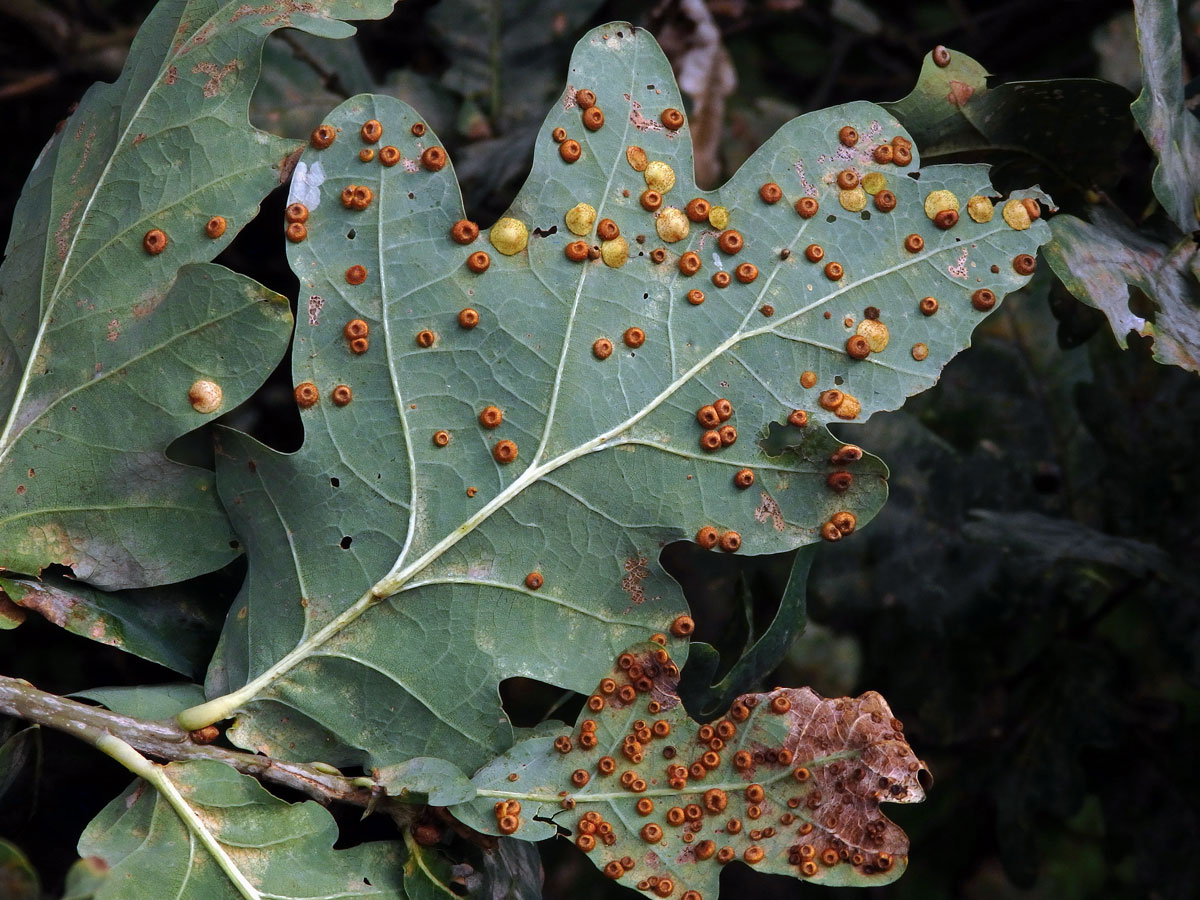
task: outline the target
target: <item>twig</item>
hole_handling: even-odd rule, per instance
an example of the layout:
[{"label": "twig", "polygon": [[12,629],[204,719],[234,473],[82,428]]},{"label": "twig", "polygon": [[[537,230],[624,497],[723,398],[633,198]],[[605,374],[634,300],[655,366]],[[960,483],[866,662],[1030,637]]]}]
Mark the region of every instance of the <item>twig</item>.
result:
[{"label": "twig", "polygon": [[0,676],[0,712],[71,734],[95,746],[102,735],[112,735],[145,755],[168,761],[207,759],[224,763],[243,773],[299,791],[324,804],[336,802],[377,809],[387,799],[368,788],[356,787],[351,778],[322,771],[326,767],[286,762],[255,754],[195,743],[191,736],[171,720],[156,722],[140,720],[42,691],[23,680]]}]

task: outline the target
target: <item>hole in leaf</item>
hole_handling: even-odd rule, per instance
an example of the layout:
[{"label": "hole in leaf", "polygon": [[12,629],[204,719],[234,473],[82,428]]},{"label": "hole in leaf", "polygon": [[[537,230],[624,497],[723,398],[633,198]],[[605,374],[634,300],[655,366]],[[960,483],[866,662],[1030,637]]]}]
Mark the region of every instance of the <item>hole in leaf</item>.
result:
[{"label": "hole in leaf", "polygon": [[643,295],[643,299],[647,299],[650,297],[649,296],[648,292],[644,292]]},{"label": "hole in leaf", "polygon": [[844,378],[840,375],[834,376],[834,383],[839,386],[844,384]]},{"label": "hole in leaf", "polygon": [[500,682],[499,689],[502,705],[514,727],[532,727],[550,718],[559,719],[566,723],[574,723],[583,707],[584,695],[557,687],[537,680],[523,677],[511,677]]},{"label": "hole in leaf", "polygon": [[409,192],[407,196],[411,201],[411,199],[415,199],[415,194],[411,192]]},{"label": "hole in leaf", "polygon": [[352,543],[352,537],[348,536],[344,536],[340,542],[340,547],[344,550],[349,549]]},{"label": "hole in leaf", "polygon": [[919,180],[921,172],[917,171],[912,171],[907,173],[908,177],[912,178],[914,180]]},{"label": "hole in leaf", "polygon": [[229,545],[230,549],[236,550],[240,549],[240,545],[239,541],[235,540],[230,540]]},{"label": "hole in leaf", "polygon": [[556,234],[558,230],[557,225],[553,225],[548,229],[537,227],[533,229],[532,234],[537,237],[543,237]]},{"label": "hole in leaf", "polygon": [[354,240],[356,236],[356,230],[352,227],[347,234],[347,239]]},{"label": "hole in leaf", "polygon": [[330,482],[331,486],[335,488],[340,487],[340,479],[336,477],[331,477]]},{"label": "hole in leaf", "polygon": [[867,210],[863,210],[860,214],[862,221],[869,221],[871,218],[871,213]]},{"label": "hole in leaf", "polygon": [[837,221],[837,217],[831,214],[827,216],[826,220],[829,224]]}]

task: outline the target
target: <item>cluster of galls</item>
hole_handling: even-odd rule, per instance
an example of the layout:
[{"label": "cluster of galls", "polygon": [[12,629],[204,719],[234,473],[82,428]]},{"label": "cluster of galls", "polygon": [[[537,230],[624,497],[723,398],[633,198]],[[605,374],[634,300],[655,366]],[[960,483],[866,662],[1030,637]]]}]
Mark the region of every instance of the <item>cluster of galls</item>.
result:
[{"label": "cluster of galls", "polygon": [[736,427],[725,423],[735,414],[731,402],[723,397],[699,408],[696,413],[697,422],[705,429],[700,439],[701,448],[710,453],[733,444],[737,441]]},{"label": "cluster of galls", "polygon": [[[862,449],[856,445],[846,444],[838,448],[830,457],[830,463],[838,467],[827,476],[826,483],[831,490],[839,494],[844,493],[852,487],[854,480],[853,474],[842,467],[861,460],[863,455]],[[856,518],[853,513],[844,510],[835,513],[820,528],[821,538],[831,542],[840,540],[854,531],[856,527]]]},{"label": "cluster of galls", "polygon": [[515,800],[501,800],[494,805],[494,813],[497,825],[497,829],[501,834],[510,835],[516,832],[521,824],[521,804]]}]

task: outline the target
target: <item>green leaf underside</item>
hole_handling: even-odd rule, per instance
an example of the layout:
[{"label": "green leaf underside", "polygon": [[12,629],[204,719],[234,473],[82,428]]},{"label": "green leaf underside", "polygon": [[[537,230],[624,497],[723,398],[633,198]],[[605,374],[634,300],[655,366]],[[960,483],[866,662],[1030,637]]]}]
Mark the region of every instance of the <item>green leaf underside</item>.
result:
[{"label": "green leaf underside", "polygon": [[[71,566],[77,576],[103,587],[129,587],[177,581],[218,568],[236,555],[227,518],[219,506],[211,473],[173,463],[162,453],[171,440],[247,399],[282,355],[291,325],[286,302],[252,281],[208,263],[257,212],[258,202],[286,176],[295,143],[250,128],[246,108],[259,72],[261,45],[270,32],[287,25],[330,36],[351,34],[354,28],[330,16],[384,16],[391,0],[277,0],[254,6],[213,0],[163,0],[140,30],[118,81],[94,86],[35,163],[18,204],[0,280],[0,488],[0,565],[34,575],[51,562]],[[217,382],[224,394],[219,408],[199,414],[188,401],[189,388],[198,378]],[[166,250],[153,256],[143,249],[143,237],[154,228],[167,234]],[[209,239],[204,228],[214,214],[226,219],[224,236]]]},{"label": "green leaf underside", "polygon": [[474,794],[474,789],[469,779],[459,768],[446,760],[430,757],[418,757],[393,766],[380,767],[372,772],[373,778],[390,796],[444,807],[470,799]]},{"label": "green leaf underside", "polygon": [[[984,158],[1018,166],[1015,175],[1047,169],[1074,186],[1111,185],[1121,174],[1120,157],[1131,136],[1133,125],[1128,108],[1132,95],[1124,87],[1098,79],[1063,79],[1004,83],[989,88],[986,69],[965,53],[948,49],[949,63],[944,67],[935,64],[932,53],[926,55],[915,89],[902,100],[880,104],[908,128],[927,159],[963,153],[995,155]],[[1087,132],[1088,140],[1080,140],[1080,132]]]},{"label": "green leaf underside", "polygon": [[149,720],[169,719],[185,708],[203,699],[202,686],[186,683],[152,685],[99,687],[73,693],[71,697],[92,700],[119,714]]},{"label": "green leaf underside", "polygon": [[1133,0],[1144,87],[1132,107],[1133,116],[1159,161],[1153,176],[1154,193],[1170,217],[1184,234],[1196,230],[1200,217],[1200,170],[1195,162],[1200,158],[1200,124],[1193,113],[1186,108],[1181,39],[1177,0]]},{"label": "green leaf underside", "polygon": [[[271,795],[253,778],[215,761],[172,762],[163,771],[242,875],[265,898],[402,898],[403,847],[397,842],[374,842],[343,850],[332,850],[338,828],[330,813],[312,800],[291,805]],[[246,894],[239,892],[166,800],[142,780],[107,805],[86,828],[77,847],[81,856],[101,858],[110,868],[95,896],[96,900],[144,900],[152,884],[154,896],[210,900],[244,900]]]},{"label": "green leaf underside", "polygon": [[[648,643],[630,649],[608,675],[592,697],[604,699],[603,709],[583,708],[576,726],[557,738],[541,737],[520,743],[474,776],[479,798],[452,809],[455,815],[483,833],[501,834],[501,816],[515,811],[503,805],[515,800],[520,806],[514,837],[542,841],[563,827],[605,874],[653,894],[650,878],[670,878],[676,897],[691,889],[713,900],[723,865],[735,859],[749,862],[758,871],[792,875],[828,885],[866,886],[888,883],[904,872],[909,842],[901,830],[878,812],[880,801],[920,802],[929,774],[910,748],[884,699],[872,691],[857,698],[823,699],[806,687],[739,696],[725,718],[703,728],[727,730],[713,751],[711,734],[701,738],[701,726],[689,718],[676,693],[677,673],[663,649]],[[702,775],[692,770],[683,784],[670,785],[672,767],[698,764]],[[583,747],[584,722],[594,724],[596,747]],[[589,814],[596,829],[593,848],[585,837]],[[605,756],[617,763],[611,775],[601,773]],[[701,763],[706,751],[719,757],[710,768]],[[612,829],[609,839],[594,818],[596,814]],[[645,678],[630,700],[622,692]],[[662,836],[646,832],[656,825]],[[755,861],[753,846],[763,851]]]},{"label": "green leaf underside", "polygon": [[[867,522],[885,498],[885,467],[871,457],[843,466],[829,460],[839,445],[823,426],[840,419],[817,404],[819,393],[836,387],[861,403],[857,421],[929,386],[983,316],[971,306],[971,292],[986,286],[1000,297],[1024,283],[1011,262],[1046,239],[1045,223],[1017,232],[1000,218],[939,231],[922,210],[926,193],[949,188],[961,199],[991,192],[984,166],[901,168],[873,163],[872,147],[905,132],[877,106],[855,102],[789,122],[720,190],[701,194],[693,183],[688,127],[670,133],[657,120],[664,107],[683,107],[668,64],[649,34],[618,22],[588,33],[575,50],[566,90],[539,132],[531,177],[508,213],[530,229],[527,250],[503,256],[484,233],[469,247],[454,243],[448,231],[462,213],[452,165],[431,173],[417,161],[437,137],[412,135],[416,112],[390,97],[353,97],[325,118],[340,134],[330,148],[304,151],[291,196],[308,204],[307,239],[288,248],[301,288],[293,378],[316,385],[322,399],[301,413],[307,434],[301,451],[286,457],[229,432],[217,457],[220,492],[249,550],[250,577],[229,619],[208,683],[209,695],[236,692],[184,717],[189,725],[241,711],[232,739],[275,755],[374,765],[437,753],[469,770],[512,742],[495,690],[500,679],[520,675],[585,692],[623,646],[668,628],[685,607],[680,591],[658,564],[659,549],[708,525],[740,533],[743,553],[779,552],[817,541],[821,526],[842,509]],[[676,182],[664,205],[680,208],[697,195],[727,209],[746,246],[736,257],[717,251],[717,229],[693,222],[687,240],[664,244],[638,198],[647,182],[626,160],[630,144],[673,166]],[[632,254],[623,267],[567,260],[565,213],[581,201],[617,222]],[[899,205],[893,213],[844,210],[834,179],[846,167],[883,174]],[[696,410],[722,396],[733,404],[737,442],[712,454],[701,450]],[[858,363],[844,351],[869,306],[891,333],[887,348]],[[403,159],[393,168],[359,160],[361,124],[374,117]],[[757,440],[794,407],[810,414],[782,454],[770,457]],[[584,129],[573,94],[582,86],[594,90],[607,119],[598,132]],[[708,279],[745,261],[758,267],[757,279],[720,289]],[[370,349],[353,355],[341,330],[354,317],[370,324]],[[582,144],[582,159],[566,164],[550,134],[559,125]],[[804,256],[811,242],[846,269],[837,283]],[[347,209],[339,198],[349,184],[370,187],[373,199],[365,210]],[[517,461],[499,466],[491,453],[501,439],[517,442]],[[682,251],[700,253],[702,272],[685,278],[676,265]],[[826,477],[842,467],[855,475],[850,491],[836,494]],[[819,198],[820,214],[803,220],[791,205],[803,195]],[[505,412],[502,426],[485,430],[476,417],[493,403]],[[758,197],[769,179],[783,185],[785,200],[772,207]],[[464,263],[478,249],[490,254],[490,268],[477,276]],[[460,330],[456,315],[466,306],[480,311],[479,327]],[[627,348],[621,334],[632,325],[646,330],[644,347]],[[863,136],[853,150],[840,145],[837,132],[849,123]],[[739,491],[732,477],[743,466],[755,471],[754,487]],[[353,402],[339,408],[329,400],[339,383],[352,388]],[[940,312],[925,318],[916,305],[927,294],[940,298]],[[600,361],[591,350],[600,336],[613,340],[613,356]],[[913,254],[902,247],[909,233],[923,235],[926,250]],[[344,273],[356,264],[369,270],[362,285],[350,285]],[[707,294],[698,307],[684,299],[691,287]],[[428,350],[415,341],[426,328],[436,335]],[[910,354],[918,341],[930,349],[922,363]],[[818,376],[811,390],[799,385],[806,369]],[[525,587],[531,571],[545,579],[539,590]],[[451,434],[444,448],[431,440],[440,428]],[[661,246],[668,260],[656,266],[649,254]]]},{"label": "green leaf underside", "polygon": [[[1091,224],[1069,215],[1056,217],[1052,224],[1053,239],[1044,249],[1045,257],[1061,281],[1075,297],[1105,313],[1119,346],[1127,349],[1129,332],[1153,338],[1153,354],[1156,361],[1200,373],[1200,261],[1196,241],[1183,236],[1175,246],[1168,246],[1136,230],[1102,207],[1093,207]],[[1130,309],[1130,287],[1139,289],[1155,308],[1152,321]]]},{"label": "green leaf underside", "polygon": [[116,593],[98,590],[63,578],[48,575],[38,581],[0,578],[0,588],[21,608],[35,611],[54,624],[73,633],[155,662],[182,674],[201,678],[220,618],[190,596],[177,590],[147,589]]}]

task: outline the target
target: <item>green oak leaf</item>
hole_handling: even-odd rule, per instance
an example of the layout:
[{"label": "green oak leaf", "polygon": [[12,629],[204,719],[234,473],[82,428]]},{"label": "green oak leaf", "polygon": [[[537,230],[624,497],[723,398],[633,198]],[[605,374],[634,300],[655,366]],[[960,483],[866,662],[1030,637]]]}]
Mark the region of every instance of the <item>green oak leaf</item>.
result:
[{"label": "green oak leaf", "polygon": [[92,700],[119,714],[146,720],[169,719],[188,706],[197,702],[203,695],[202,686],[188,683],[151,685],[98,687],[76,692],[70,695],[75,698]]},{"label": "green oak leaf", "polygon": [[1142,70],[1143,88],[1132,107],[1133,116],[1159,162],[1153,176],[1153,190],[1159,202],[1182,232],[1194,232],[1200,224],[1200,126],[1193,112],[1186,107],[1181,38],[1177,0],[1133,0]]},{"label": "green oak leaf", "polygon": [[[250,575],[229,617],[207,684],[212,701],[179,717],[190,729],[236,714],[231,740],[279,756],[370,767],[436,754],[470,770],[509,746],[513,738],[496,693],[500,680],[518,675],[586,692],[624,646],[670,629],[687,605],[657,559],[662,546],[711,529],[740,536],[741,552],[771,554],[841,535],[872,518],[884,500],[886,468],[828,433],[828,423],[860,420],[930,386],[984,316],[971,300],[1002,296],[1027,282],[1012,263],[1047,239],[1043,220],[1017,231],[999,214],[978,223],[965,214],[968,197],[993,195],[984,166],[927,166],[878,164],[871,151],[904,130],[877,105],[857,102],[802,116],[783,127],[723,188],[703,193],[694,185],[688,126],[668,131],[659,115],[682,106],[668,63],[647,32],[617,22],[588,32],[574,51],[567,87],[537,136],[532,175],[504,219],[465,246],[450,236],[463,210],[452,165],[442,163],[437,139],[411,107],[387,97],[355,96],[325,117],[337,139],[305,151],[292,185],[293,217],[306,216],[304,239],[288,249],[302,288],[292,373],[303,401],[304,446],[288,456],[226,431],[218,455],[218,487],[248,550]],[[736,442],[708,452],[697,414],[720,398],[729,401]],[[953,192],[964,213],[949,231],[936,227],[923,209],[933,191]],[[896,208],[835,185],[844,169],[895,193]],[[656,218],[639,201],[650,177],[669,168],[675,179]],[[572,241],[599,246],[596,228],[606,218],[621,231],[592,259],[575,263],[565,253]],[[593,89],[606,120],[595,132],[581,124],[576,89]],[[576,236],[565,217],[580,202],[594,206],[597,221]],[[376,155],[363,163],[361,127],[373,119],[383,126]],[[570,164],[552,135],[559,126],[581,144],[579,161]],[[689,220],[683,210],[694,197],[716,209],[711,219]],[[737,230],[745,244],[736,254],[719,249],[722,227]],[[343,329],[358,318],[370,332],[356,353]],[[685,250],[697,253],[701,271],[688,278],[678,265]],[[767,203],[759,194],[766,181],[780,184],[783,202]],[[805,219],[793,206],[800,198],[819,201],[820,213]],[[876,348],[862,361],[848,356],[847,342]],[[861,135],[853,148],[838,141],[847,124]],[[677,659],[687,652],[679,628],[669,641]],[[497,428],[483,427],[490,406],[503,412]],[[807,425],[783,425],[793,410],[807,412]],[[938,297],[937,314],[922,315],[919,302]],[[459,325],[464,308],[479,313],[475,327]],[[643,174],[635,144],[657,163]],[[807,259],[808,245],[823,247],[824,263]],[[771,426],[791,436],[768,447]],[[749,488],[734,479],[745,468],[754,476]]]},{"label": "green oak leaf", "polygon": [[447,806],[467,800],[474,796],[474,789],[470,781],[460,769],[451,763],[441,759],[430,757],[417,757],[392,766],[379,767],[372,772],[373,780],[394,798],[438,806]]},{"label": "green oak leaf", "polygon": [[[897,878],[907,866],[908,838],[878,810],[881,802],[921,802],[932,778],[904,739],[903,728],[879,693],[869,692],[857,698],[824,699],[807,687],[737,697],[723,718],[703,726],[689,717],[677,694],[678,670],[663,647],[643,643],[622,654],[581,712],[575,728],[519,743],[473,776],[479,798],[451,809],[458,818],[481,832],[534,840],[550,838],[563,829],[607,876],[657,895],[715,898],[723,866],[738,859],[759,871],[790,875],[826,885],[857,886],[881,885]],[[672,889],[655,890],[666,878]]]},{"label": "green oak leaf", "polygon": [[173,462],[163,453],[171,441],[250,397],[285,351],[291,322],[285,301],[251,280],[209,263],[256,213],[261,199],[289,175],[299,144],[258,131],[248,124],[247,106],[259,73],[262,43],[281,26],[342,38],[355,30],[338,17],[383,17],[393,0],[321,0],[300,4],[276,0],[257,5],[213,0],[162,0],[140,29],[118,81],[93,86],[39,156],[18,201],[0,283],[0,566],[35,576],[50,563],[71,566],[76,576],[102,588],[122,588],[174,582],[221,567],[238,553],[210,473]]},{"label": "green oak leaf", "polygon": [[[194,900],[315,900],[333,897],[399,900],[405,896],[402,886],[403,848],[398,842],[374,842],[339,851],[332,848],[339,832],[331,814],[314,801],[290,804],[273,796],[254,779],[216,761],[200,760],[167,764],[161,771],[197,818],[195,827],[188,827],[165,798],[142,780],[107,805],[88,825],[79,841],[79,854],[104,861],[108,874],[94,888],[94,900],[144,900],[147,896],[184,897]],[[201,839],[200,828],[224,858],[219,865],[212,849]]]}]

